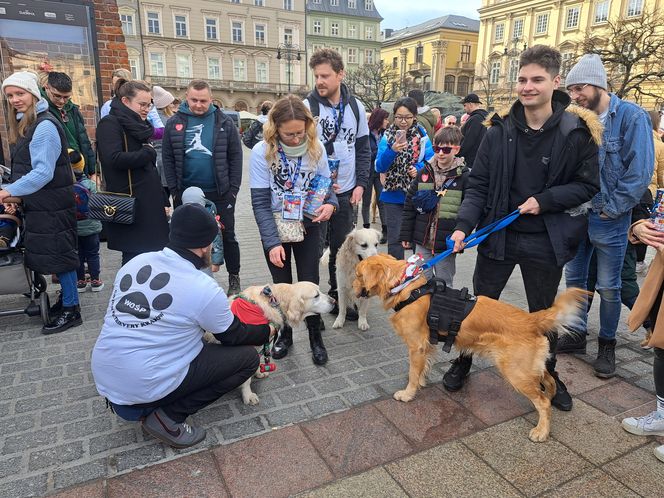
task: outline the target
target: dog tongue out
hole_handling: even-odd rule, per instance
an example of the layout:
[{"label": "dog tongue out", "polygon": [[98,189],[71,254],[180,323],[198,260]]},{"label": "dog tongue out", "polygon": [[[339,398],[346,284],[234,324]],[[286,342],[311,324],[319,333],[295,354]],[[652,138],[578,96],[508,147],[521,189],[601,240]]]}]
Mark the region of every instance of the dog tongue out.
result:
[{"label": "dog tongue out", "polygon": [[243,323],[251,325],[261,325],[269,323],[258,304],[251,303],[241,298],[236,298],[231,304],[231,312]]}]

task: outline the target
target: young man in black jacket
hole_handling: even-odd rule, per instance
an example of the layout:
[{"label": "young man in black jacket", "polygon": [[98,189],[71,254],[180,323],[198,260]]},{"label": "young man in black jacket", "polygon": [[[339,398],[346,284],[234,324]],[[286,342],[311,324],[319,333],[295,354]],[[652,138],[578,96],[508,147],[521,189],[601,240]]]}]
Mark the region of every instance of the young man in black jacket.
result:
[{"label": "young man in black jacket", "polygon": [[487,111],[481,108],[482,103],[476,94],[472,93],[466,96],[462,101],[465,112],[470,116],[462,127],[463,139],[458,156],[464,158],[468,168],[472,168],[478,149],[487,131],[484,122],[488,115]]},{"label": "young man in black jacket", "polygon": [[[561,55],[556,49],[537,44],[521,53],[517,89],[518,99],[505,116],[493,115],[491,125],[479,149],[469,180],[469,185],[458,215],[456,229],[452,236],[457,251],[462,249],[464,240],[475,228],[485,226],[518,208],[522,215],[509,227],[490,236],[480,245],[473,280],[475,294],[498,299],[516,265],[520,267],[530,312],[548,308],[553,304],[565,263],[571,260],[587,232],[588,217],[581,209],[573,210],[590,200],[599,191],[598,145],[601,140],[601,125],[593,113],[575,107],[569,108],[570,98],[555,88],[559,87]],[[555,377],[557,390],[551,403],[559,409],[572,410],[572,399],[555,371],[555,345],[558,337],[553,333],[549,335],[552,356],[547,360],[547,370]],[[462,355],[455,360],[443,379],[444,386],[451,391],[460,389],[471,367],[472,356]]]}]

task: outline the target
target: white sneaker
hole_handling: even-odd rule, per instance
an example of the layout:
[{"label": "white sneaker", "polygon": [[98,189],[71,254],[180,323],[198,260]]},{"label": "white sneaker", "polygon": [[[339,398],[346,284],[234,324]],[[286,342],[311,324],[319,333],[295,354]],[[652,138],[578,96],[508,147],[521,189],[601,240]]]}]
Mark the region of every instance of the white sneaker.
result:
[{"label": "white sneaker", "polygon": [[[639,418],[631,417],[623,419],[622,426],[627,432],[637,435],[655,435],[664,436],[664,417],[659,411],[655,411],[648,415]],[[664,460],[664,446],[662,447],[662,457]]]},{"label": "white sneaker", "polygon": [[654,449],[654,453],[657,459],[663,462],[664,462],[664,445],[660,445],[662,446],[659,446]]},{"label": "white sneaker", "polygon": [[636,273],[641,275],[645,275],[647,273],[649,266],[645,261],[641,261],[636,263]]}]

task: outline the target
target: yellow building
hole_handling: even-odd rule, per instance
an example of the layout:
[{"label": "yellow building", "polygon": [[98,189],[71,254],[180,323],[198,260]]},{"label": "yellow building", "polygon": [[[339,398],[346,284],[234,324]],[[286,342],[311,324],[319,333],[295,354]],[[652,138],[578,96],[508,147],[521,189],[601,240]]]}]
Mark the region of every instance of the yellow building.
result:
[{"label": "yellow building", "polygon": [[[563,60],[561,71],[563,78],[561,85],[575,58],[581,54],[581,43],[586,35],[607,37],[607,23],[621,18],[638,20],[646,12],[656,12],[664,7],[664,0],[569,0],[561,1],[539,0],[483,0],[480,10],[480,26],[474,89],[492,107],[498,107],[516,97],[515,91],[519,55],[526,47],[538,44],[554,46],[560,50]],[[645,96],[638,102],[647,109],[659,107],[663,101]],[[662,90],[658,92],[664,97],[664,84],[658,83]],[[661,38],[664,43],[664,27]]]},{"label": "yellow building", "polygon": [[462,96],[466,95],[472,89],[478,41],[479,21],[456,15],[449,15],[427,21],[418,25],[398,30],[385,29],[381,50],[381,58],[385,66],[395,70],[400,81],[407,81],[410,85],[426,90],[443,91]]}]

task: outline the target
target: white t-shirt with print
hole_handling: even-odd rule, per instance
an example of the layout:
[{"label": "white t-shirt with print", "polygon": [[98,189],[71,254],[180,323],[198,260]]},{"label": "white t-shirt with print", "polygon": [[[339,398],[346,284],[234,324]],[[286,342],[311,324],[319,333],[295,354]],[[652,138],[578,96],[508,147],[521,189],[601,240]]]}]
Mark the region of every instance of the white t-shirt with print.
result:
[{"label": "white t-shirt with print", "polygon": [[[340,131],[335,139],[334,146],[335,155],[340,161],[336,182],[339,186],[338,193],[344,193],[353,189],[356,185],[355,143],[357,138],[368,136],[369,132],[365,108],[357,98],[358,107],[360,119],[359,126],[349,102],[344,104],[344,113]],[[324,144],[334,135],[335,126],[335,111],[330,107],[319,103],[318,134]],[[310,109],[309,101],[305,99],[304,104]],[[338,120],[339,113],[337,109],[336,114]]]},{"label": "white t-shirt with print", "polygon": [[[284,164],[279,153],[276,160],[272,160],[269,164],[265,156],[267,145],[264,140],[255,145],[252,151],[250,161],[250,188],[270,188],[271,194],[271,204],[273,213],[282,211],[283,195],[286,190],[285,185],[292,177],[297,168],[298,158],[286,156],[288,164]],[[322,143],[320,143],[322,154],[320,160],[316,163],[312,163],[308,155],[303,156],[301,168],[293,186],[293,192],[299,192],[303,194],[308,190],[311,180],[318,174],[329,178],[330,173],[326,154]],[[277,164],[279,168],[278,174],[274,175],[271,168]]]},{"label": "white t-shirt with print", "polygon": [[92,353],[92,371],[98,392],[115,404],[128,405],[151,402],[161,399],[176,389],[186,376],[190,364],[203,348],[202,337],[204,329],[213,333],[222,333],[232,324],[233,318],[226,295],[214,279],[195,268],[193,264],[167,248],[161,251],[138,255],[118,271],[101,331]]}]

